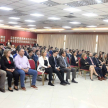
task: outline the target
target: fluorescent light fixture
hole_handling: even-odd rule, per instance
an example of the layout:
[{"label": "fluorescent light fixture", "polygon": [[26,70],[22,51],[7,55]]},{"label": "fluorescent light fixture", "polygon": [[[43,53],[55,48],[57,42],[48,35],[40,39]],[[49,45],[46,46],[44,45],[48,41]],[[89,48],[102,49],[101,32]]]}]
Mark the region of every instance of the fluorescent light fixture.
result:
[{"label": "fluorescent light fixture", "polygon": [[63,10],[71,12],[77,12],[82,11],[80,9],[72,8],[65,8],[67,9],[63,9]]},{"label": "fluorescent light fixture", "polygon": [[37,26],[35,25],[27,25],[30,26]]},{"label": "fluorescent light fixture", "polygon": [[0,20],[1,23],[3,20]]},{"label": "fluorescent light fixture", "polygon": [[11,24],[17,24],[17,22],[8,22]]},{"label": "fluorescent light fixture", "polygon": [[94,17],[99,15],[92,13],[84,13],[86,14],[82,14],[82,15],[90,17]]},{"label": "fluorescent light fixture", "polygon": [[108,22],[108,19],[104,20],[102,21]]},{"label": "fluorescent light fixture", "polygon": [[72,27],[68,26],[62,26],[63,28],[70,29]]},{"label": "fluorescent light fixture", "polygon": [[75,24],[82,24],[79,22],[70,22],[68,23]]},{"label": "fluorescent light fixture", "polygon": [[13,27],[18,27],[18,28],[22,26],[15,26]]},{"label": "fluorescent light fixture", "polygon": [[60,20],[62,18],[54,17],[50,17],[47,19],[52,20]]},{"label": "fluorescent light fixture", "polygon": [[88,26],[86,27],[93,28],[97,27],[98,26],[90,25],[92,26]]},{"label": "fluorescent light fixture", "polygon": [[43,27],[46,29],[50,29],[52,27]]},{"label": "fluorescent light fixture", "polygon": [[4,7],[0,7],[1,10],[5,10],[9,11],[10,10],[14,10],[12,8]]},{"label": "fluorescent light fixture", "polygon": [[49,0],[30,0],[37,3],[40,3],[48,1]]},{"label": "fluorescent light fixture", "polygon": [[36,22],[33,20],[24,20],[27,22]]},{"label": "fluorescent light fixture", "polygon": [[30,15],[38,17],[45,16],[42,14],[30,14]]},{"label": "fluorescent light fixture", "polygon": [[36,29],[34,28],[28,28],[31,29]]},{"label": "fluorescent light fixture", "polygon": [[9,19],[13,19],[17,20],[21,18],[15,17],[9,17]]},{"label": "fluorescent light fixture", "polygon": [[0,26],[4,25],[5,24],[0,24]]},{"label": "fluorescent light fixture", "polygon": [[98,3],[102,3],[102,0],[94,0]]}]

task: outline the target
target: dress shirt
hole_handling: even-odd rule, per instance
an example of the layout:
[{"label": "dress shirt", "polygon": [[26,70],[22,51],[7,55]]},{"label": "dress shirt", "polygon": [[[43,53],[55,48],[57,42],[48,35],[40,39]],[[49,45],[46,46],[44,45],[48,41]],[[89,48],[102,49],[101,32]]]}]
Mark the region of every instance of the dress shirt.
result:
[{"label": "dress shirt", "polygon": [[25,56],[22,57],[18,54],[15,58],[14,63],[15,61],[16,68],[20,69],[24,68],[22,69],[30,68],[30,65],[27,57]]},{"label": "dress shirt", "polygon": [[67,65],[65,57],[62,56],[66,67],[67,67]]}]

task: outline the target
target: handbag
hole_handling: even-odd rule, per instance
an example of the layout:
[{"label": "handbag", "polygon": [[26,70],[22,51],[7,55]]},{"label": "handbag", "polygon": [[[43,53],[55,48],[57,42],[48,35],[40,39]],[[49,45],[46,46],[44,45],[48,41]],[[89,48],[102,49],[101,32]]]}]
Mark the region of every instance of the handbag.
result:
[{"label": "handbag", "polygon": [[44,73],[45,72],[45,68],[43,67],[41,67],[37,70],[40,72]]}]

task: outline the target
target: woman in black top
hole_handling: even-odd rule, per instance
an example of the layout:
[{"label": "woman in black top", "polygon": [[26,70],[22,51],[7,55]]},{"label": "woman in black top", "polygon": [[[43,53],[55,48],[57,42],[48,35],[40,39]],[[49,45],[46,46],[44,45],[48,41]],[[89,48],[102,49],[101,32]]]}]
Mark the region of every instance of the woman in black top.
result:
[{"label": "woman in black top", "polygon": [[73,54],[71,60],[71,65],[76,66],[78,66],[78,60],[76,56],[77,55],[76,51],[73,51]]},{"label": "woman in black top", "polygon": [[13,60],[14,59],[10,57],[11,51],[9,49],[5,49],[4,52],[4,56],[2,56],[1,61],[1,68],[7,72],[8,82],[8,90],[12,92],[13,92],[12,88],[11,87],[12,78],[14,77],[14,89],[17,90],[18,90],[18,82],[19,76],[18,72],[15,71],[15,66]]},{"label": "woman in black top", "polygon": [[86,55],[87,54],[83,53],[80,61],[81,67],[81,69],[90,70],[90,78],[92,82],[93,80],[93,76],[92,78],[93,74],[93,73],[98,77],[99,77],[95,70],[94,66],[89,64],[86,60]]}]

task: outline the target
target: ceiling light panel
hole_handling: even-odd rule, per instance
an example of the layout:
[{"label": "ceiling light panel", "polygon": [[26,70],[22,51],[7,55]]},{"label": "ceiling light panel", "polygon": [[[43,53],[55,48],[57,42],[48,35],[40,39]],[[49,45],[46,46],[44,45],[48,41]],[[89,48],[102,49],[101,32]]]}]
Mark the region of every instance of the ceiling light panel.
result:
[{"label": "ceiling light panel", "polygon": [[12,19],[17,20],[21,18],[16,17],[9,17],[9,19]]},{"label": "ceiling light panel", "polygon": [[50,17],[47,19],[52,20],[60,20],[62,18],[54,17]]},{"label": "ceiling light panel", "polygon": [[97,14],[93,13],[84,13],[86,14],[81,14],[88,17],[94,17],[99,16]]},{"label": "ceiling light panel", "polygon": [[45,15],[41,14],[35,13],[37,14],[29,14],[32,16],[41,17]]},{"label": "ceiling light panel", "polygon": [[82,10],[75,8],[67,8],[63,9],[63,10],[71,12],[78,12]]},{"label": "ceiling light panel", "polygon": [[8,11],[13,10],[12,8],[4,7],[0,7],[0,10],[4,10]]},{"label": "ceiling light panel", "polygon": [[48,1],[49,0],[29,0],[37,3],[40,3]]},{"label": "ceiling light panel", "polygon": [[33,20],[24,20],[27,22],[36,22]]}]

